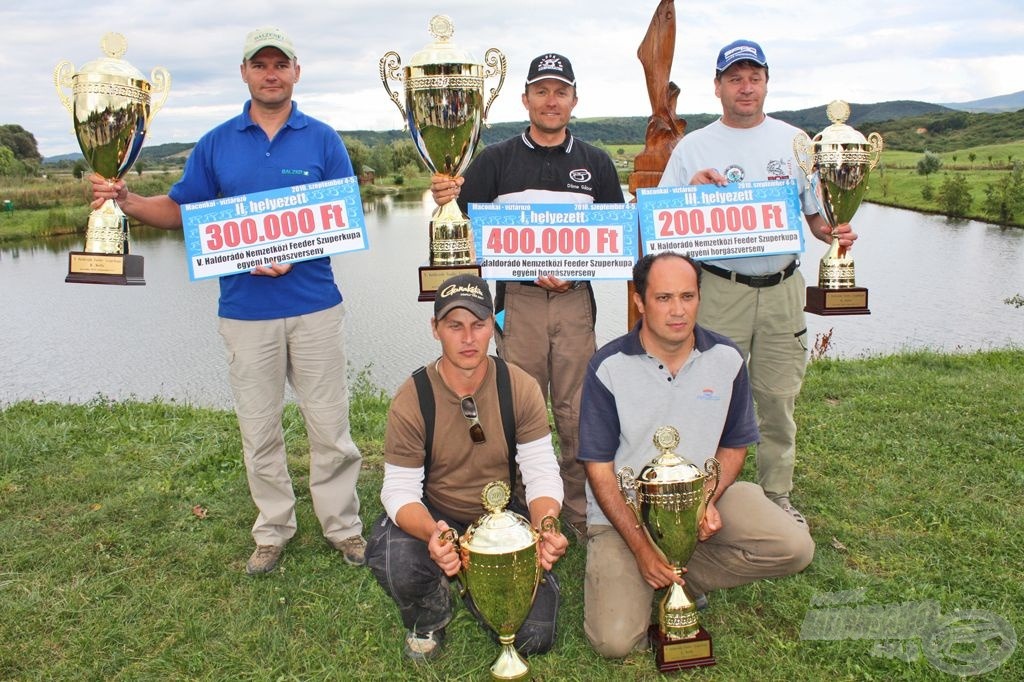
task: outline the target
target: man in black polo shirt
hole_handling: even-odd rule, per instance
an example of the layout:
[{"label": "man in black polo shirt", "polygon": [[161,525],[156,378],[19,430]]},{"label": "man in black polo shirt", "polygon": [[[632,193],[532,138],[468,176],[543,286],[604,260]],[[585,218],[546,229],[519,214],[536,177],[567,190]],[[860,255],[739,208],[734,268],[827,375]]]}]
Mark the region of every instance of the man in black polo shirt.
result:
[{"label": "man in black polo shirt", "polygon": [[[439,205],[455,199],[464,212],[470,203],[620,203],[624,201],[617,173],[607,153],[574,137],[567,127],[577,101],[576,80],[568,58],[548,52],[531,61],[522,100],[531,124],[522,134],[483,149],[458,180],[438,173],[432,180],[433,197]],[[505,313],[495,341],[499,355],[529,372],[550,399],[560,446],[561,471],[564,487],[563,520],[582,541],[585,537],[586,519],[585,472],[577,460],[580,391],[588,360],[596,350],[594,327],[597,310],[589,281],[569,282],[546,274],[531,282],[498,282],[496,286],[496,309]]]}]

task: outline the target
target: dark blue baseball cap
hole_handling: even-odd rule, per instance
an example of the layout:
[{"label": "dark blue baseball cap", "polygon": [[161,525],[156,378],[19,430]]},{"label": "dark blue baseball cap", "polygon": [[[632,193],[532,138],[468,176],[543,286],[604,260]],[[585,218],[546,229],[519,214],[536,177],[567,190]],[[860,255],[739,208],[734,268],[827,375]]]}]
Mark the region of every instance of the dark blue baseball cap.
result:
[{"label": "dark blue baseball cap", "polygon": [[750,61],[766,68],[768,67],[766,57],[762,49],[756,42],[741,39],[724,46],[719,53],[716,68],[717,73],[721,73],[737,62]]}]

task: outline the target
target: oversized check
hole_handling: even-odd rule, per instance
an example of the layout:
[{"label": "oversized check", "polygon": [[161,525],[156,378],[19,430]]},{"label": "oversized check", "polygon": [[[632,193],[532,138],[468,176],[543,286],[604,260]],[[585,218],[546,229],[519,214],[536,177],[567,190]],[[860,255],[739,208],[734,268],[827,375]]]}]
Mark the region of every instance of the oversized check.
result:
[{"label": "oversized check", "polygon": [[637,252],[636,213],[631,204],[514,204],[470,203],[469,212],[474,232],[474,242],[484,279],[517,280],[533,280],[542,275],[552,275],[565,280],[588,279],[630,279]]},{"label": "oversized check", "polygon": [[644,254],[671,251],[688,255],[696,260],[703,260],[799,253],[804,251],[803,218],[796,181],[789,179],[728,184],[728,186],[706,185],[641,189],[637,190],[637,208]]},{"label": "oversized check", "polygon": [[190,280],[197,280],[240,273],[274,262],[294,262],[360,250],[369,249],[357,177],[339,179],[287,187],[244,195],[182,205],[181,210]]}]

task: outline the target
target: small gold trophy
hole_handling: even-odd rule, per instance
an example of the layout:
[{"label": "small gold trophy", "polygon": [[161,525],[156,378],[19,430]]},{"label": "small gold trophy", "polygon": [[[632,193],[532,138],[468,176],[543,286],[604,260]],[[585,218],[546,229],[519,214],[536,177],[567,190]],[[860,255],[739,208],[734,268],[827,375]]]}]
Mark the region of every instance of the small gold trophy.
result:
[{"label": "small gold trophy", "polygon": [[[155,67],[148,82],[133,65],[121,59],[127,45],[125,37],[118,33],[108,33],[102,38],[101,47],[106,57],[86,63],[76,74],[70,61],[63,60],[55,67],[54,80],[60,99],[72,115],[74,128],[82,153],[92,170],[113,182],[124,177],[138,158],[151,118],[163,105],[170,88],[170,74],[162,67]],[[142,255],[129,254],[129,237],[128,218],[111,199],[89,215],[84,251],[69,253],[69,271],[65,282],[131,285],[144,285]],[[159,95],[157,102],[151,105],[151,95]],[[71,98],[65,93],[70,88]]]},{"label": "small gold trophy", "polygon": [[[537,545],[539,535],[523,516],[505,509],[511,496],[508,484],[502,481],[493,481],[482,490],[482,503],[487,512],[467,528],[460,539],[452,528],[442,534],[442,539],[457,544],[461,559],[460,580],[486,622],[499,636],[501,651],[490,669],[493,679],[519,679],[529,673],[529,665],[513,646],[516,634],[530,612],[542,574]],[[558,530],[558,519],[547,515],[541,522],[541,531]]]},{"label": "small gold trophy", "polygon": [[[617,474],[620,490],[654,545],[680,575],[696,548],[698,539],[698,528],[704,516],[707,504],[716,491],[720,477],[720,463],[712,457],[704,464],[707,475],[673,452],[680,442],[679,433],[673,426],[663,426],[654,433],[653,441],[660,454],[643,468],[637,478],[630,467],[623,467]],[[685,587],[673,582],[660,602],[658,623],[650,625],[649,636],[659,672],[715,665],[711,638],[699,622],[696,606]]]},{"label": "small gold trophy", "polygon": [[[442,172],[454,178],[462,174],[471,161],[490,107],[501,88],[506,74],[506,58],[499,50],[490,47],[485,54],[485,64],[477,63],[470,54],[450,43],[455,28],[449,16],[437,15],[430,20],[429,29],[435,41],[413,55],[407,67],[401,68],[401,56],[390,50],[380,60],[380,75],[383,85],[405,120],[421,159],[432,173]],[[430,249],[428,265],[419,268],[420,301],[433,300],[438,286],[451,276],[467,273],[479,276],[481,268],[477,263],[470,221],[454,200],[434,210],[430,226]],[[498,75],[499,81],[484,105],[485,78]],[[387,80],[404,82],[405,107],[398,93],[391,89]]]},{"label": "small gold trophy", "polygon": [[873,132],[866,139],[859,131],[844,123],[850,116],[849,104],[837,99],[828,105],[826,112],[832,123],[812,139],[802,132],[793,141],[796,158],[814,190],[820,214],[832,228],[832,241],[828,251],[820,262],[818,286],[807,286],[805,311],[819,315],[868,314],[868,290],[855,284],[854,261],[848,250],[840,246],[836,230],[838,225],[850,222],[861,203],[866,190],[869,172],[876,166],[883,148],[883,140],[879,133]]}]

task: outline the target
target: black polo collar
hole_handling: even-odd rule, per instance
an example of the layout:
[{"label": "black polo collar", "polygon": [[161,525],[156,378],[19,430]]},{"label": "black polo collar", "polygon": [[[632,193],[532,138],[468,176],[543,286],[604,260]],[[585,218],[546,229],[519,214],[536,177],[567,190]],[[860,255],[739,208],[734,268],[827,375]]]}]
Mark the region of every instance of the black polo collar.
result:
[{"label": "black polo collar", "polygon": [[546,147],[534,141],[529,134],[529,126],[522,133],[521,138],[524,144],[531,149],[550,149],[561,148],[567,154],[571,152],[573,144],[574,137],[569,129],[566,129],[566,136],[562,143],[554,147]]}]

